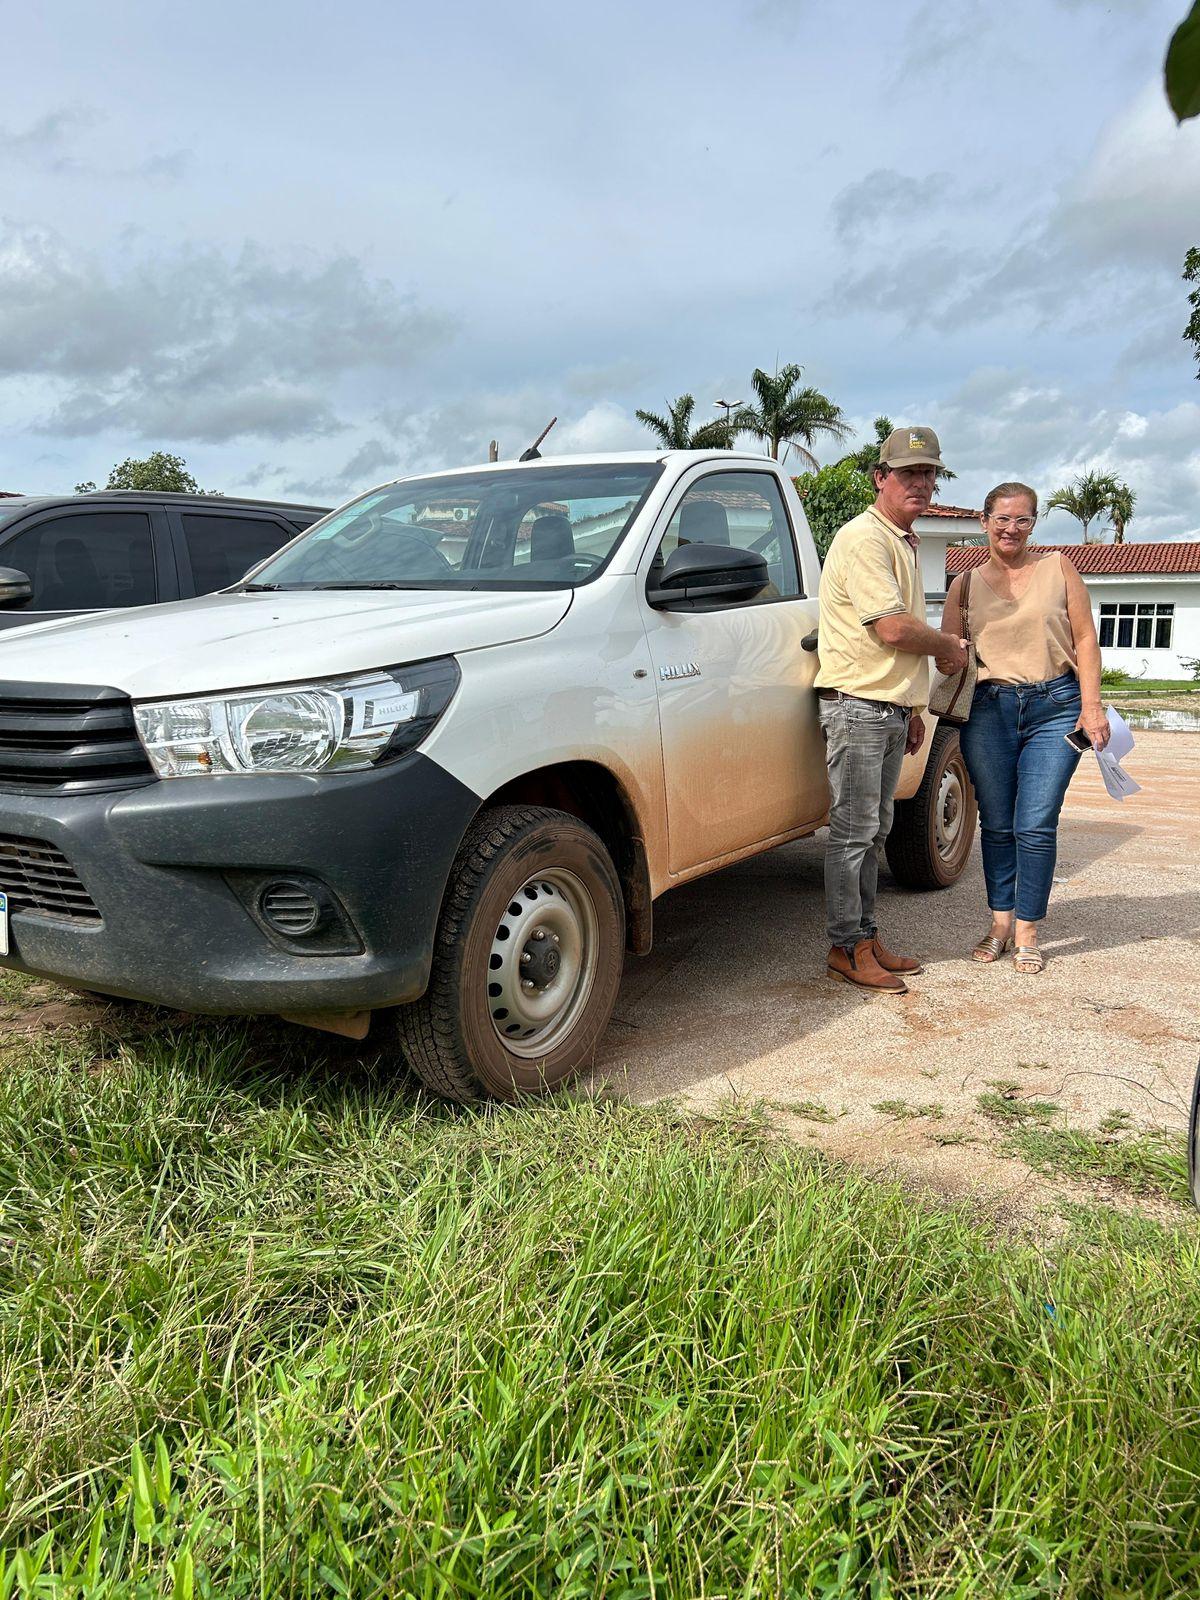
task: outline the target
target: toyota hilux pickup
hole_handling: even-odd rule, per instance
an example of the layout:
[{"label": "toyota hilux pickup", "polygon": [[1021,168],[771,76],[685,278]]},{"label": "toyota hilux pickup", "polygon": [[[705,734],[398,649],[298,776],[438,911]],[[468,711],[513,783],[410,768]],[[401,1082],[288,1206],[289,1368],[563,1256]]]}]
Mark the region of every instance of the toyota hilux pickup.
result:
[{"label": "toyota hilux pickup", "polygon": [[[0,638],[0,963],[92,992],[203,1013],[277,1015],[361,1038],[369,1028],[435,1092],[462,1101],[540,1093],[592,1062],[614,1005],[625,954],[650,950],[655,900],[670,888],[817,830],[827,818],[828,790],[815,693],[818,557],[794,486],[774,460],[717,451],[568,457],[441,472],[379,486],[320,520],[231,588],[197,599],[33,626]],[[953,883],[968,856],[976,813],[953,728],[939,726],[903,768],[888,855],[895,878],[910,888]]]}]

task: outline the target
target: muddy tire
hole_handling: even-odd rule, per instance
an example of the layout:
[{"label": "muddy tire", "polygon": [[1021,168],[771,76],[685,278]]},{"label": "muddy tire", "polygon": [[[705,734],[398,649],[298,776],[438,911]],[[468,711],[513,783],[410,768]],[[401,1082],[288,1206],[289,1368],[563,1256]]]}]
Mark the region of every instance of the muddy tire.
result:
[{"label": "muddy tire", "polygon": [[510,1101],[555,1090],[592,1062],[615,1003],[623,965],[624,911],[620,881],[601,839],[568,812],[517,804],[486,811],[472,824],[452,868],[437,929],[431,983],[422,999],[393,1013],[400,1047],[407,1062],[431,1093],[467,1104],[489,1097]]},{"label": "muddy tire", "polygon": [[897,803],[893,825],[885,845],[888,863],[895,878],[904,887],[924,890],[946,888],[958,880],[969,859],[976,829],[977,805],[961,750],[957,728],[942,724],[936,728],[922,782],[911,799]]}]

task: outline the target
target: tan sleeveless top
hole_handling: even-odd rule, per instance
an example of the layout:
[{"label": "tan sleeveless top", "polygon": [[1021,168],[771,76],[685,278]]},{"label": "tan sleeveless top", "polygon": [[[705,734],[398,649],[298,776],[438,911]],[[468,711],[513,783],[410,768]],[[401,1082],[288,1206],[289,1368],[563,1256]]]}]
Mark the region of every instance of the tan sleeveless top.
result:
[{"label": "tan sleeveless top", "polygon": [[989,585],[978,568],[972,571],[969,598],[969,625],[979,660],[979,680],[1008,684],[1039,682],[1053,679],[1069,672],[1077,673],[1077,657],[1067,608],[1066,585],[1061,556],[1053,555],[1038,559],[1025,591],[1016,600],[1004,600]]}]

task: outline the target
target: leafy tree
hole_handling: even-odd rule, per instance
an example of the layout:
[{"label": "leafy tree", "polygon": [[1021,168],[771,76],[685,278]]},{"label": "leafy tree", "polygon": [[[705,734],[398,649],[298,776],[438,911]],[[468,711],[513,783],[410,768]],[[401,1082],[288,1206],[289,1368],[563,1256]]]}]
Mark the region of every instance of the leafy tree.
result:
[{"label": "leafy tree", "polygon": [[733,434],[738,431],[737,420],[739,413],[735,413],[728,428],[724,419],[705,423],[693,431],[691,421],[695,403],[692,394],[683,394],[671,403],[666,416],[639,409],[634,414],[656,437],[665,449],[696,449],[731,448]]},{"label": "leafy tree", "polygon": [[825,434],[842,442],[850,432],[840,408],[814,387],[801,387],[802,367],[789,362],[773,376],[760,369],[754,371],[751,382],[757,398],[757,406],[744,408],[733,416],[733,432],[750,432],[768,444],[770,455],[778,461],[782,447],[794,447],[815,474],[820,467],[810,448],[818,434]]},{"label": "leafy tree", "polygon": [[868,508],[875,501],[875,489],[870,475],[855,463],[854,458],[849,457],[813,472],[804,473],[794,479],[820,558],[823,563],[834,535],[841,526]]},{"label": "leafy tree", "polygon": [[1200,115],[1200,0],[1195,0],[1187,16],[1174,33],[1169,44],[1164,66],[1164,83],[1169,104],[1179,122]]},{"label": "leafy tree", "polygon": [[1113,474],[1092,471],[1077,476],[1067,485],[1055,491],[1046,501],[1046,510],[1063,509],[1082,524],[1084,545],[1090,542],[1088,535],[1090,524],[1098,517],[1107,517],[1112,524],[1116,542],[1123,542],[1125,526],[1132,516],[1136,498],[1134,492]]},{"label": "leafy tree", "polygon": [[1196,378],[1200,382],[1200,248],[1192,247],[1186,254],[1183,275],[1184,281],[1198,285],[1188,294],[1188,302],[1192,309],[1190,318],[1184,330],[1182,337],[1193,344],[1197,368]]},{"label": "leafy tree", "polygon": [[[193,475],[187,471],[185,458],[163,451],[156,451],[145,459],[129,458],[113,467],[109,475],[106,487],[110,490],[199,493],[199,487]],[[86,482],[75,485],[75,493],[95,491],[95,482]]]}]

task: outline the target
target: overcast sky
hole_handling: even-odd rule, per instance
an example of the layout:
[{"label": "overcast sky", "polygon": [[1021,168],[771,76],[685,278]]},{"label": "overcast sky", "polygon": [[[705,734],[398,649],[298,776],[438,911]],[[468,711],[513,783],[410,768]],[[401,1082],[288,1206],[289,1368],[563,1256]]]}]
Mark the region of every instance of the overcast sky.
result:
[{"label": "overcast sky", "polygon": [[[512,456],[557,412],[556,450],[644,447],[651,442],[632,414],[690,390],[703,420],[717,397],[744,399],[752,367],[796,360],[866,436],[875,413],[935,425],[958,477],[941,498],[975,505],[992,482],[1017,476],[1048,492],[1072,472],[1096,464],[1122,473],[1140,496],[1131,538],[1200,535],[1200,385],[1181,331],[1187,316],[1182,256],[1200,237],[1200,120],[1177,130],[1161,96],[1161,57],[1185,0],[866,0],[853,8],[819,0],[608,0],[604,6],[355,0],[327,3],[52,0],[6,12],[4,92],[0,99],[0,489],[67,490],[130,454],[175,450],[206,487],[332,503],[401,472],[484,460],[491,436]],[[1074,540],[1079,528],[1058,513],[1040,531]]]}]

